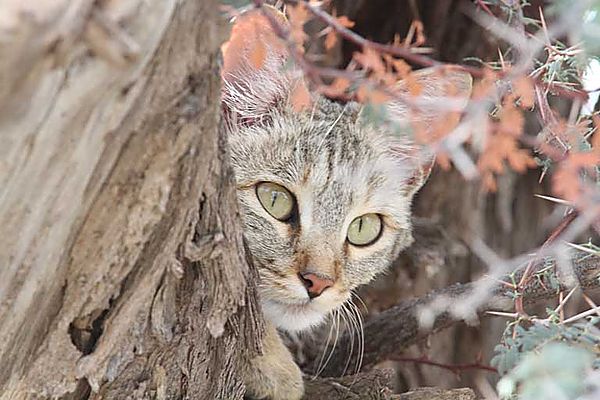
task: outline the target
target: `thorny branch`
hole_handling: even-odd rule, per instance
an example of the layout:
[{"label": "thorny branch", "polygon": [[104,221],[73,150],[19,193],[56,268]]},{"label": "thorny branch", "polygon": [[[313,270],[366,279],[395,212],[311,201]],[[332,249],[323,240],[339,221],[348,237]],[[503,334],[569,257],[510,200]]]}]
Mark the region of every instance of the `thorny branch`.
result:
[{"label": "thorny branch", "polygon": [[471,370],[482,370],[494,373],[498,372],[496,368],[476,362],[472,363],[464,364],[453,364],[443,363],[432,360],[426,356],[416,357],[411,357],[399,356],[393,355],[390,359],[395,361],[404,362],[409,362],[428,365],[436,367],[447,370],[457,375],[459,375],[462,371]]},{"label": "thorny branch", "polygon": [[[489,309],[512,311],[514,306],[513,298],[506,293],[506,287],[497,280],[487,299],[475,309],[465,315],[465,310],[449,308],[437,313],[430,308],[433,304],[456,304],[475,292],[477,283],[456,284],[431,293],[421,298],[404,301],[373,317],[365,325],[364,330],[365,344],[364,349],[363,368],[367,369],[377,363],[396,356],[409,346],[429,336],[464,320],[470,323],[477,323],[479,317]],[[579,253],[574,261],[574,273],[582,290],[600,289],[600,257],[587,257]],[[526,305],[554,298],[560,290],[565,290],[564,284],[557,288],[548,283],[544,276],[539,279],[531,280],[521,295]],[[323,376],[335,376],[342,374],[349,358],[350,340],[349,334],[345,333],[341,339],[336,352],[322,373]],[[554,261],[542,260],[535,263],[534,271],[546,269],[551,265],[555,265]],[[517,280],[522,277],[524,271],[520,271],[513,278]]]},{"label": "thorny branch", "polygon": [[[529,76],[535,87],[543,89],[543,96],[535,96],[535,107],[545,112],[546,96],[551,92],[566,98],[583,100],[587,98],[586,92],[570,86],[568,90],[551,82],[545,82],[541,73],[530,74],[534,64],[534,59],[542,49],[550,47],[549,40],[563,33],[568,21],[563,21],[551,30],[546,27],[535,35],[502,23],[496,18],[489,15],[489,9],[484,13],[475,13],[471,10],[465,10],[474,20],[490,29],[491,33],[500,37],[507,36],[507,41],[518,48],[519,59],[510,67],[494,71],[488,67],[477,68],[465,65],[453,65],[468,71],[473,77],[495,80],[497,84],[487,85],[471,102],[464,115],[463,122],[450,132],[428,143],[429,149],[449,158],[466,179],[472,179],[481,175],[481,161],[476,165],[464,147],[474,137],[474,142],[485,143],[494,134],[497,124],[491,121],[488,125],[492,130],[488,133],[474,127],[481,125],[482,114],[486,114],[496,106],[496,102],[512,91],[511,86],[520,79]],[[262,11],[275,33],[287,43],[291,56],[309,80],[315,84],[317,90],[330,97],[345,100],[356,100],[356,92],[341,91],[326,84],[324,79],[340,79],[360,86],[366,84],[388,97],[397,98],[387,87],[372,79],[362,71],[322,67],[308,60],[299,48],[300,43],[295,42],[289,29],[281,25],[279,21],[264,8],[265,0],[253,0],[254,6]],[[415,52],[409,47],[384,44],[371,41],[347,28],[341,21],[312,3],[303,0],[286,0],[285,3],[305,9],[347,40],[359,46],[364,50],[369,49],[380,55],[395,56],[421,66],[436,66],[445,65],[431,58]],[[525,135],[515,135],[515,140],[542,152],[557,153],[553,147],[545,143],[536,148],[540,140],[533,140]],[[490,185],[489,172],[483,172],[488,174],[485,185]],[[553,159],[561,158],[558,153]],[[408,102],[405,97],[401,101]]]}]

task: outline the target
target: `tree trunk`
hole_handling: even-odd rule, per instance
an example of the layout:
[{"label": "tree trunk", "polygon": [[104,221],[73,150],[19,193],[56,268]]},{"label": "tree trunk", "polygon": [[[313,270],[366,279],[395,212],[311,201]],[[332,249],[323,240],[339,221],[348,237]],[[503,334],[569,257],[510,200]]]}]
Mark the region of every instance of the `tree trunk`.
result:
[{"label": "tree trunk", "polygon": [[253,286],[254,271],[245,259],[225,138],[218,135],[220,82],[217,59],[223,36],[216,0],[125,0],[117,1],[64,0],[52,2],[4,2],[0,24],[0,227],[0,399],[60,398],[64,399],[187,398],[241,398],[243,389],[237,369],[259,347],[260,325]]}]

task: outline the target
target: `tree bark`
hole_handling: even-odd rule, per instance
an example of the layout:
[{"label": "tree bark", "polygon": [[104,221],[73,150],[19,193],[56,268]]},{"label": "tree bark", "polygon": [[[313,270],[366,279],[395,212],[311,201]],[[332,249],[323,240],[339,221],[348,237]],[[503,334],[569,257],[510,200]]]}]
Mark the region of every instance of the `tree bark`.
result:
[{"label": "tree bark", "polygon": [[225,138],[218,134],[220,82],[217,57],[223,37],[216,0],[191,1],[62,1],[48,3],[5,1],[0,27],[3,38],[0,48],[0,399],[61,398],[65,399],[186,398],[241,398],[244,389],[237,370],[258,349],[260,325],[253,283],[255,272],[245,259]]}]

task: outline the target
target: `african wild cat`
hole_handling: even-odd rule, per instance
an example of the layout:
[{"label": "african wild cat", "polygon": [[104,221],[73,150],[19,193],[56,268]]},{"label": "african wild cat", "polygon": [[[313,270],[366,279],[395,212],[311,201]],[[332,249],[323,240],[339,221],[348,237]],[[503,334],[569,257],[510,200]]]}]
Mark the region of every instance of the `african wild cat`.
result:
[{"label": "african wild cat", "polygon": [[[278,335],[277,330],[303,330],[321,323],[329,313],[349,299],[351,290],[370,281],[389,266],[399,252],[412,242],[410,211],[412,197],[428,177],[431,161],[418,160],[416,148],[406,139],[384,129],[364,123],[359,105],[354,103],[342,105],[312,93],[310,106],[298,111],[292,100],[296,93],[307,91],[306,84],[296,69],[290,68],[286,46],[272,31],[269,23],[257,9],[238,18],[233,28],[231,39],[223,48],[223,114],[230,146],[246,240],[260,276],[259,289],[260,302],[268,324],[263,347],[263,355],[254,359],[245,376],[247,397],[272,400],[299,399],[303,392],[302,374]],[[419,121],[424,126],[432,126],[442,100],[451,92],[454,96],[455,112],[464,106],[471,89],[471,77],[462,71],[450,69],[441,74],[428,71],[413,74],[421,89],[420,99],[434,100],[410,106],[410,122]],[[389,115],[399,122],[408,122],[409,107],[397,100],[388,106]],[[284,16],[272,11],[274,16],[285,24]],[[263,59],[255,63],[256,54],[264,54]],[[408,90],[398,83],[399,92]]]}]

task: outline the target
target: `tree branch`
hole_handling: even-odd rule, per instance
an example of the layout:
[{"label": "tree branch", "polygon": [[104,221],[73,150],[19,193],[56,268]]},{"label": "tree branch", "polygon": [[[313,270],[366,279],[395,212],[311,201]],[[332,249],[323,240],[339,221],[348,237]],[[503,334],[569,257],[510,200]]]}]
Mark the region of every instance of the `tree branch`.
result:
[{"label": "tree branch", "polygon": [[475,400],[476,396],[472,390],[467,388],[457,389],[419,388],[403,394],[395,394],[388,388],[392,386],[393,371],[375,369],[369,372],[338,378],[325,378],[305,381],[305,399],[316,400],[362,400],[366,399],[373,400]]},{"label": "tree branch", "polygon": [[[437,301],[443,300],[447,304],[452,304],[456,301],[464,299],[475,292],[477,283],[455,284],[420,298],[404,301],[370,319],[366,324],[364,330],[365,343],[363,359],[363,368],[368,368],[396,354],[433,333],[443,330],[463,320],[465,315],[464,310],[460,312],[444,311],[433,317],[430,329],[424,329],[420,324],[419,311]],[[583,290],[600,288],[600,257],[585,257],[580,253],[572,261],[574,274]],[[507,292],[506,287],[499,282],[494,286],[487,299],[473,310],[473,317],[478,316],[491,309],[509,311],[514,309],[514,301]],[[559,288],[553,287],[546,277],[540,276],[540,278],[531,280],[522,294],[525,305],[555,297],[559,291],[567,289],[562,283]],[[350,337],[346,331],[337,347],[338,349],[323,372],[321,376],[339,376],[343,373],[349,357]],[[555,265],[554,261],[542,260],[535,264],[534,272]],[[513,279],[518,281],[524,272],[520,270]]]}]

